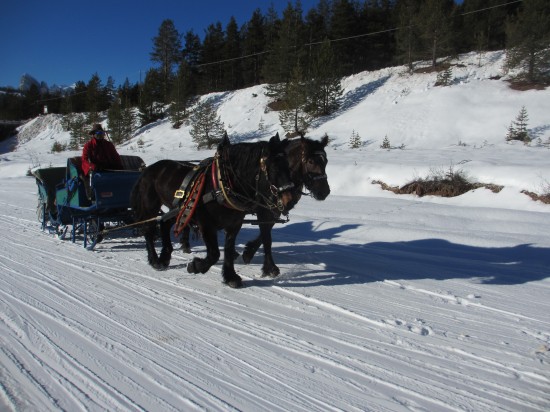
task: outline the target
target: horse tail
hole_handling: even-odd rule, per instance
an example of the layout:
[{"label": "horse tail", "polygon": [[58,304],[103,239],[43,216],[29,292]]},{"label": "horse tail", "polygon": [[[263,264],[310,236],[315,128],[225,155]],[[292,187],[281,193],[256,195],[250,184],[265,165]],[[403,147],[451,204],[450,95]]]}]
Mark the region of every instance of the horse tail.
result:
[{"label": "horse tail", "polygon": [[134,185],[130,194],[130,205],[132,218],[134,219],[134,222],[142,218],[144,211],[142,206],[143,204],[141,201],[142,196],[141,195],[141,190],[143,175],[142,173]]}]

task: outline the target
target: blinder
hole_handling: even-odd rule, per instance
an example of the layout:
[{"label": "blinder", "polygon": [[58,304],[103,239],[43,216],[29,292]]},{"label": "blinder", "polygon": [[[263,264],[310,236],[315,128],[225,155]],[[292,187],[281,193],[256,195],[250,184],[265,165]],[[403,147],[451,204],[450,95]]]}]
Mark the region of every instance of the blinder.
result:
[{"label": "blinder", "polygon": [[[291,182],[285,185],[278,187],[271,182],[265,162],[266,157],[261,157],[261,170],[265,175],[266,179],[270,186],[270,190],[273,195],[277,196],[287,191],[291,190],[296,186]],[[280,153],[274,156],[277,157],[284,157],[287,155]]]},{"label": "blinder", "polygon": [[[317,174],[308,172],[307,167],[304,155],[302,159],[304,165],[305,173],[304,172],[305,180],[304,182],[307,188],[309,186],[316,181],[320,180],[327,179],[326,173],[321,174]],[[312,157],[320,157],[324,167],[328,163],[327,160],[326,153],[323,151],[315,151],[312,153]]]}]

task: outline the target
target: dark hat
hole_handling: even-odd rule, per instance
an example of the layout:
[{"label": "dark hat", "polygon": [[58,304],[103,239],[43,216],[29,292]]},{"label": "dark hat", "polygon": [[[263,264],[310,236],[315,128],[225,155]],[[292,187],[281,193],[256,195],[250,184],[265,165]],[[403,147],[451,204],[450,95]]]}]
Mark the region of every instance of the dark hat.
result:
[{"label": "dark hat", "polygon": [[104,132],[104,131],[101,124],[95,124],[91,130],[90,129],[89,135],[94,135],[98,132]]}]

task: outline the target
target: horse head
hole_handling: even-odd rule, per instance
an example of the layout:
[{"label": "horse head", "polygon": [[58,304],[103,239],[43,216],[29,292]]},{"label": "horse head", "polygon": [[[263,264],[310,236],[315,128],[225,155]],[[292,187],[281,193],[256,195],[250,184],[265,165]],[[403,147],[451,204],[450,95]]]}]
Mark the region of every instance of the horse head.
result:
[{"label": "horse head", "polygon": [[328,162],[325,148],[328,144],[328,137],[326,134],[321,141],[312,140],[301,136],[300,141],[299,159],[295,155],[294,160],[296,173],[305,186],[316,200],[324,200],[330,193],[330,188],[326,173],[326,166]]}]

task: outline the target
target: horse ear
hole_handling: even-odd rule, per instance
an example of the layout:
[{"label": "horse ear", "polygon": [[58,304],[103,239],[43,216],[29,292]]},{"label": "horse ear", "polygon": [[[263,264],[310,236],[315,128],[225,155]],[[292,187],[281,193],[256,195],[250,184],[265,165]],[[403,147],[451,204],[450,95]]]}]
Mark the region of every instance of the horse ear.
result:
[{"label": "horse ear", "polygon": [[280,150],[281,141],[278,132],[276,135],[272,137],[269,141],[269,147],[272,152],[276,152],[276,151]]},{"label": "horse ear", "polygon": [[225,130],[224,135],[222,139],[222,144],[225,145],[230,145],[230,141],[227,134],[227,130],[226,132]]},{"label": "horse ear", "polygon": [[322,143],[324,147],[326,147],[329,141],[329,138],[327,134],[325,132],[325,134],[322,139],[321,142]]},{"label": "horse ear", "polygon": [[219,144],[218,145],[217,150],[219,151],[224,148],[222,147],[228,146],[231,144],[226,131],[225,131],[223,136]]}]

